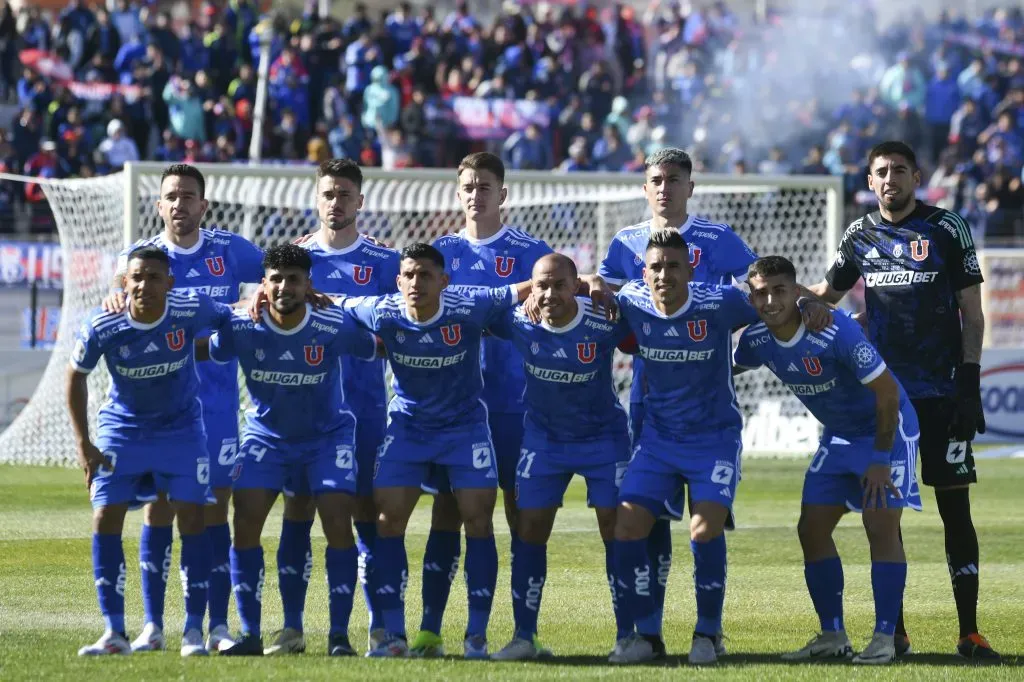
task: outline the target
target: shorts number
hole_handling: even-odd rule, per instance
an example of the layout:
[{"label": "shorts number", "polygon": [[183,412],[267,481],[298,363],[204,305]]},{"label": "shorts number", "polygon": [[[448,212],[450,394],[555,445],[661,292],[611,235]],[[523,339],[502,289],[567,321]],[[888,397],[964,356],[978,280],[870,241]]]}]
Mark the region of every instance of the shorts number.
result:
[{"label": "shorts number", "polygon": [[822,446],[815,454],[809,467],[809,471],[812,473],[817,473],[822,467],[828,455],[828,449]]},{"label": "shorts number", "polygon": [[489,444],[473,445],[473,466],[477,469],[487,469],[491,467],[491,448]]},{"label": "shorts number", "polygon": [[891,466],[891,476],[892,484],[897,488],[902,488],[904,484],[905,480],[906,469],[905,465],[900,464]]},{"label": "shorts number", "polygon": [[377,450],[377,457],[382,458],[385,456],[388,449],[395,439],[393,435],[387,435]]},{"label": "shorts number", "polygon": [[258,462],[262,461],[267,451],[267,447],[259,446],[255,445],[251,445],[248,449],[248,455],[254,458]]},{"label": "shorts number", "polygon": [[353,451],[349,446],[337,446],[336,453],[336,467],[340,469],[351,470],[354,464]]},{"label": "shorts number", "polygon": [[210,466],[208,458],[199,458],[197,461],[197,480],[200,485],[208,485],[210,477]]},{"label": "shorts number", "polygon": [[117,454],[116,452],[106,452],[102,454],[110,462],[109,467],[105,464],[101,464],[96,473],[96,477],[103,477],[110,476],[116,468]]},{"label": "shorts number", "polygon": [[237,456],[238,444],[236,439],[223,439],[218,457],[218,466],[229,466],[234,462]]},{"label": "shorts number", "polygon": [[712,482],[723,485],[730,485],[734,476],[734,468],[726,465],[716,465],[713,470],[711,476]]},{"label": "shorts number", "polygon": [[525,479],[530,479],[530,472],[536,453],[522,448],[518,464],[519,472],[518,470],[519,476]]},{"label": "shorts number", "polygon": [[949,464],[959,464],[965,462],[967,451],[967,446],[966,442],[960,441],[950,441],[948,445],[946,459]]}]

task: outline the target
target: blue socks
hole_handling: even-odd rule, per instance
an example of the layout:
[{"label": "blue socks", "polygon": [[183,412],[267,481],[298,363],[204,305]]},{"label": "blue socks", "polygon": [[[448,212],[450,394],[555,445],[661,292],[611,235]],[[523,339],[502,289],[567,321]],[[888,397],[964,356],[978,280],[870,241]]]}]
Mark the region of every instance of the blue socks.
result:
[{"label": "blue socks", "polygon": [[358,522],[354,523],[357,535],[358,561],[358,579],[361,586],[369,614],[369,630],[372,631],[383,627],[383,619],[376,602],[376,596],[373,585],[374,558],[373,551],[376,539],[376,524],[372,522]]},{"label": "blue socks", "polygon": [[547,544],[540,545],[519,542],[516,553],[513,558],[511,581],[515,630],[515,637],[531,641],[537,633],[539,612],[547,570]]},{"label": "blue socks", "polygon": [[841,560],[839,556],[812,562],[805,562],[805,579],[812,602],[819,619],[821,632],[833,632],[845,630],[843,615],[843,603],[844,575]]},{"label": "blue socks", "polygon": [[616,569],[615,562],[614,541],[604,541],[606,573],[611,596],[612,608],[616,625],[616,641],[623,639],[634,631],[633,623],[628,617],[628,611],[622,602],[620,583]]},{"label": "blue socks", "polygon": [[139,560],[141,576],[141,590],[146,623],[152,622],[162,629],[164,611],[166,587],[172,563],[172,547],[173,531],[172,527],[154,527],[143,524],[139,550]]},{"label": "blue socks", "polygon": [[375,549],[376,567],[374,582],[377,607],[381,611],[384,629],[390,634],[406,637],[404,603],[408,577],[408,562],[404,542],[405,536],[395,537],[377,537]]},{"label": "blue socks", "polygon": [[726,578],[726,542],[724,533],[709,541],[701,543],[690,541],[694,559],[694,577],[696,593],[697,617],[695,632],[712,638],[717,636],[722,628],[722,615],[724,603]]},{"label": "blue socks", "polygon": [[[465,577],[468,595],[468,622],[466,632],[467,637],[476,636],[486,636],[497,581],[498,559],[494,534],[484,538],[466,537]],[[522,542],[519,546],[519,551],[523,551]]]},{"label": "blue socks", "polygon": [[875,607],[876,621],[875,632],[890,635],[894,634],[902,603],[907,575],[907,563],[901,563],[872,561],[871,568],[871,578]]},{"label": "blue socks", "polygon": [[335,549],[328,547],[325,552],[325,562],[329,592],[330,635],[347,634],[353,603],[354,595],[358,572],[358,550],[354,546],[346,549]]},{"label": "blue socks", "polygon": [[180,573],[184,592],[185,612],[186,616],[183,633],[196,628],[201,632],[206,611],[211,567],[211,555],[209,537],[205,530],[196,535],[181,535],[181,564]]},{"label": "blue socks", "polygon": [[660,630],[660,620],[657,616],[656,606],[652,594],[652,574],[648,551],[648,538],[638,540],[622,541],[615,541],[615,564],[618,575],[623,584],[620,608],[626,620],[635,623],[637,632],[644,635],[658,635]]},{"label": "blue socks", "polygon": [[240,550],[232,547],[230,551],[231,577],[236,599],[236,605],[240,618],[242,632],[257,637],[261,636],[261,606],[265,575],[264,555],[262,547]]},{"label": "blue socks", "polygon": [[647,548],[650,564],[654,574],[651,583],[651,590],[657,617],[657,634],[661,634],[667,585],[672,561],[672,551],[671,522],[666,519],[656,519],[647,540]]},{"label": "blue socks", "polygon": [[124,609],[124,595],[126,579],[126,568],[121,535],[108,535],[94,534],[92,544],[93,569],[99,604],[107,628],[121,634],[125,634]]},{"label": "blue socks", "polygon": [[282,529],[277,554],[277,565],[279,577],[279,587],[284,615],[284,627],[302,631],[305,600],[312,566],[311,540],[310,535],[313,521],[292,521],[285,519],[282,523]]},{"label": "blue socks", "polygon": [[206,527],[211,549],[211,569],[208,599],[209,627],[211,631],[218,626],[227,626],[228,609],[231,590],[230,567],[230,551],[231,541],[229,525],[225,524]]},{"label": "blue socks", "polygon": [[423,611],[420,629],[440,634],[444,613],[449,597],[452,583],[457,574],[461,545],[460,532],[430,530],[424,556],[422,594]]}]

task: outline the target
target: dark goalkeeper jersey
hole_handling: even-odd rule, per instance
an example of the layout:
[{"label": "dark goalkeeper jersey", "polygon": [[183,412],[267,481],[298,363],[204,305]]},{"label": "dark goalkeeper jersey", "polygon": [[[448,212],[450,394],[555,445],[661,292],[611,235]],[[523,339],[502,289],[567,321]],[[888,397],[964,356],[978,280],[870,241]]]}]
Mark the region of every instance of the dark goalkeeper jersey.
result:
[{"label": "dark goalkeeper jersey", "polygon": [[887,223],[877,211],[855,221],[846,230],[835,259],[825,278],[836,291],[847,291],[863,276],[865,283],[869,338],[912,399],[950,395],[954,387],[954,373],[962,358],[962,339],[960,315],[956,292],[983,281],[970,230],[965,220],[955,213],[919,202],[912,214],[895,224]]}]

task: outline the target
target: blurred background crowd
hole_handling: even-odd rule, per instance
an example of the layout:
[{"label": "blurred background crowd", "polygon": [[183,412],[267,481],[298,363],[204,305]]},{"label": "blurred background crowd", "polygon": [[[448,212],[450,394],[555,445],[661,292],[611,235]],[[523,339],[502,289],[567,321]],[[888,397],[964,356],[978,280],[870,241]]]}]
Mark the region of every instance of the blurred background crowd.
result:
[{"label": "blurred background crowd", "polygon": [[[384,10],[357,3],[344,17],[320,16],[317,3],[265,13],[251,0],[204,0],[182,18],[156,2],[72,0],[62,11],[4,5],[0,13],[0,97],[16,107],[0,139],[0,162],[8,172],[47,177],[84,177],[115,172],[130,160],[311,163],[338,156],[389,169],[452,166],[467,152],[484,148],[500,153],[512,169],[640,171],[646,155],[666,145],[686,148],[701,173],[832,174],[843,177],[850,209],[865,201],[865,155],[881,139],[902,139],[918,150],[923,176],[922,198],[966,215],[981,242],[1024,243],[1024,69],[1024,19],[1020,6],[969,13],[955,10],[930,20],[911,8],[895,21],[879,22],[873,2],[844,0],[762,3],[693,0],[642,4],[601,2],[461,0],[446,4],[398,2]],[[46,203],[38,186],[2,182],[0,186],[0,226],[20,208]],[[261,43],[269,50],[268,95],[263,135],[252,143]],[[48,229],[42,209],[33,224],[38,231]]]}]

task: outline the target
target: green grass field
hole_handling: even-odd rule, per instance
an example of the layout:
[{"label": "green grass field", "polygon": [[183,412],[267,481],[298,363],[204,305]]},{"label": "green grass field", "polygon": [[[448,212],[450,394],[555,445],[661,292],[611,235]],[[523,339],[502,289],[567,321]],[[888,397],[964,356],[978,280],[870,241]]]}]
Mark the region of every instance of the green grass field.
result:
[{"label": "green grass field", "polygon": [[[90,506],[78,471],[0,467],[0,680],[117,677],[125,679],[220,679],[249,677],[271,679],[507,679],[670,677],[682,673],[695,614],[688,543],[684,525],[676,525],[676,556],[666,611],[666,638],[671,656],[666,664],[624,669],[606,664],[614,633],[604,569],[603,550],[592,513],[585,508],[582,486],[573,485],[549,546],[549,573],[541,617],[541,638],[558,656],[552,663],[465,662],[456,657],[438,661],[331,660],[325,656],[327,619],[326,592],[322,568],[323,538],[314,538],[317,567],[310,587],[306,618],[307,654],[279,659],[180,659],[176,648],[182,613],[180,588],[172,584],[167,599],[168,652],[98,660],[77,658],[77,648],[96,639],[102,628],[90,572]],[[1019,492],[1024,488],[1024,460],[982,460],[972,510],[980,537],[982,594],[980,616],[983,632],[1006,657],[1003,666],[980,669],[960,663],[951,655],[958,632],[943,548],[943,533],[929,490],[924,513],[909,513],[903,526],[910,568],[906,597],[908,626],[916,654],[889,669],[862,670],[847,664],[791,665],[780,662],[778,653],[801,646],[818,627],[805,588],[795,527],[804,461],[747,461],[736,506],[739,529],[729,535],[729,578],[725,617],[729,654],[715,670],[686,671],[699,676],[752,679],[1024,679],[1020,655],[1024,648],[1024,514]],[[867,544],[857,516],[849,516],[837,531],[837,542],[845,562],[847,627],[856,649],[867,644],[873,625]],[[496,519],[501,570],[490,634],[492,649],[501,648],[511,635],[508,543],[503,520]],[[407,619],[413,629],[419,618],[419,562],[429,521],[429,499],[423,499],[411,523],[408,542],[411,570]],[[128,608],[129,637],[138,633],[142,617],[137,568],[132,564],[142,515],[133,514],[126,530],[126,553],[129,557]],[[465,592],[459,579],[446,619],[444,635],[449,652],[461,654],[461,634],[465,619]],[[266,632],[279,627],[281,618],[273,567],[269,563],[263,615]],[[358,649],[365,646],[365,609],[357,596],[351,636]],[[265,537],[268,562],[273,560],[280,515],[275,509]]]}]

